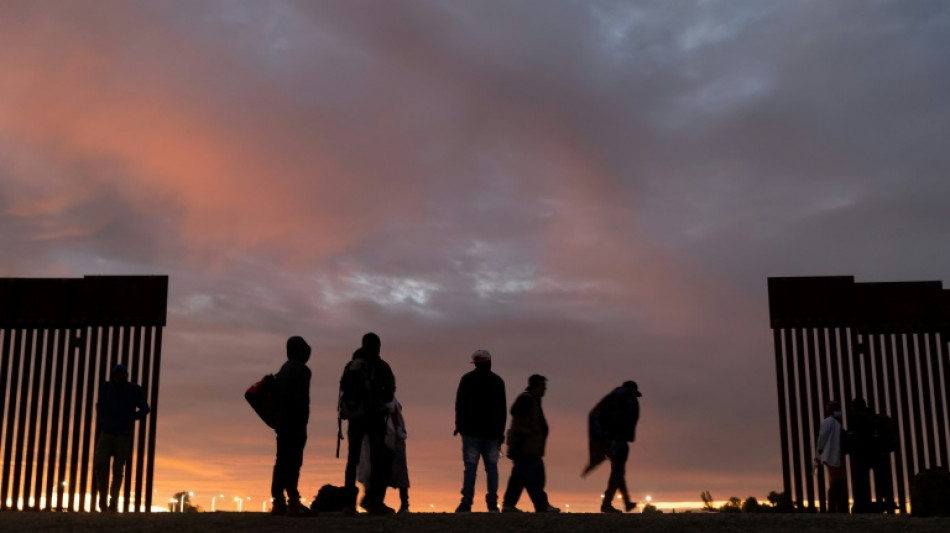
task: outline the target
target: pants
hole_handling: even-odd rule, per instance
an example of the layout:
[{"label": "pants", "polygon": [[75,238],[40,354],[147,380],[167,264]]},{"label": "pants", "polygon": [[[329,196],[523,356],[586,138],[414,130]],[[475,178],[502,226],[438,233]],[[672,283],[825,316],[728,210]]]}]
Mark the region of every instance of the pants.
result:
[{"label": "pants", "polygon": [[896,509],[892,482],[890,457],[890,453],[879,453],[876,456],[872,465],[875,487],[877,511],[891,513]]},{"label": "pants", "polygon": [[852,492],[853,502],[852,513],[870,513],[874,511],[871,499],[870,474],[871,462],[871,458],[864,455],[852,454],[851,461]]},{"label": "pants", "polygon": [[829,487],[827,495],[828,503],[828,512],[833,513],[848,513],[848,492],[844,469],[844,465],[836,467],[825,464],[829,480]]},{"label": "pants", "polygon": [[613,500],[615,493],[619,490],[625,504],[630,502],[629,495],[625,480],[625,468],[629,453],[629,444],[624,440],[611,440],[609,444],[608,456],[610,460],[611,469],[603,504],[608,507]]},{"label": "pants", "polygon": [[385,418],[377,418],[350,420],[347,428],[348,453],[345,471],[345,487],[356,487],[356,476],[360,458],[363,438],[368,437],[370,448],[370,463],[371,467],[369,485],[364,496],[364,507],[383,504],[392,471],[393,451],[385,445]]},{"label": "pants", "polygon": [[[300,470],[302,466],[304,449],[307,440],[306,427],[279,430],[277,434],[277,453],[272,477],[271,494],[275,505],[279,506],[288,502],[293,505],[300,503],[300,494],[298,490],[298,485]],[[287,500],[283,499],[286,491]]]},{"label": "pants", "polygon": [[498,439],[483,439],[462,435],[462,446],[464,470],[461,502],[470,506],[473,502],[477,469],[480,457],[484,462],[487,486],[486,501],[489,507],[497,507],[498,475],[497,465],[500,454],[500,443]]},{"label": "pants", "polygon": [[[100,511],[117,510],[118,498],[123,480],[125,467],[131,455],[132,443],[132,434],[112,434],[104,432],[98,438],[94,452],[94,470]],[[112,481],[110,487],[109,476],[110,458],[112,462]]]},{"label": "pants", "polygon": [[549,505],[547,495],[544,490],[546,481],[544,464],[542,457],[534,458],[512,458],[513,466],[503,501],[503,506],[516,506],[523,489],[527,491],[536,511],[544,511]]}]

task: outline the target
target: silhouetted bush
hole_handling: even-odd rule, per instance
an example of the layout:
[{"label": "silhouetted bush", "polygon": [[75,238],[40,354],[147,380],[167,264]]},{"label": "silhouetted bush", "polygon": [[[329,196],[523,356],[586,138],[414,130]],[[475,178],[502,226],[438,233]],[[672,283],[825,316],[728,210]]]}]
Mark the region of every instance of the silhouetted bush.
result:
[{"label": "silhouetted bush", "polygon": [[755,497],[750,496],[743,502],[741,508],[742,512],[747,513],[758,513],[762,511],[762,507],[759,503]]}]

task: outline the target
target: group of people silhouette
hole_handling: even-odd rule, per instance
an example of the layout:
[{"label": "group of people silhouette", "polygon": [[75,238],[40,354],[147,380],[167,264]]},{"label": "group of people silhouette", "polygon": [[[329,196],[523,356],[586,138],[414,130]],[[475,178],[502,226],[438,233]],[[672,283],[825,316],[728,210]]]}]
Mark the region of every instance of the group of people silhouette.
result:
[{"label": "group of people silhouette", "polygon": [[[358,506],[373,515],[409,512],[409,479],[406,455],[406,428],[401,406],[395,396],[396,382],[392,369],[380,356],[381,342],[378,334],[366,333],[341,375],[338,405],[339,440],[343,438],[341,421],[346,420],[347,455],[343,487],[325,486],[310,507],[301,502],[298,483],[307,437],[311,372],[307,365],[312,349],[301,336],[290,337],[286,344],[287,360],[276,375],[275,422],[277,448],[271,488],[273,516],[308,516],[318,509],[336,509],[355,515]],[[481,460],[486,474],[486,510],[491,513],[520,513],[517,503],[526,490],[536,513],[557,513],[561,510],[551,504],[544,489],[546,480],[543,458],[549,430],[542,406],[548,379],[538,374],[529,376],[527,386],[508,410],[504,380],[491,370],[492,355],[486,350],[476,350],[470,358],[475,368],[461,377],[456,396],[454,434],[461,437],[464,470],[461,499],[455,513],[471,513],[474,500],[476,473]],[[582,475],[587,475],[602,462],[610,460],[611,470],[601,509],[604,513],[619,513],[635,509],[625,482],[625,466],[638,421],[640,392],[636,383],[628,380],[605,396],[591,411],[588,419],[590,459]],[[498,462],[503,444],[507,446],[505,455],[512,461],[512,470],[500,506],[498,499]],[[400,505],[397,511],[384,503],[387,487],[399,488]],[[624,503],[623,511],[610,505],[618,490]],[[364,485],[363,497],[358,500],[357,480]],[[509,412],[512,421],[505,431]]]},{"label": "group of people silhouette", "polygon": [[[845,455],[850,455],[853,504],[851,513],[893,513],[896,508],[892,487],[890,455],[897,447],[897,434],[893,421],[887,415],[874,413],[863,398],[854,398],[850,403],[847,413],[848,428],[844,428],[842,407],[838,401],[829,401],[825,407],[825,417],[820,425],[816,445],[815,467],[824,466],[828,474],[829,486],[827,500],[828,511],[834,513],[848,513],[848,489],[845,468]],[[872,502],[871,483],[872,471],[876,498]]]}]

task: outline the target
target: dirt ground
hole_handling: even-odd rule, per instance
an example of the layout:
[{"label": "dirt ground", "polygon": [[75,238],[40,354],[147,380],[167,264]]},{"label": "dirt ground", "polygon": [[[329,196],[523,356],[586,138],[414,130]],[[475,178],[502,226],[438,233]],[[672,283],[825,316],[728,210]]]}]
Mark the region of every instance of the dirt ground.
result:
[{"label": "dirt ground", "polygon": [[918,518],[906,516],[867,516],[751,514],[709,514],[611,515],[574,513],[557,515],[513,514],[491,515],[480,513],[461,515],[438,513],[425,513],[379,517],[328,514],[305,518],[272,517],[259,513],[239,513],[227,512],[188,514],[159,513],[148,515],[108,515],[42,512],[32,513],[2,512],[0,516],[0,532],[38,531],[53,532],[172,532],[176,533],[221,532],[305,532],[414,533],[456,532],[463,533],[518,532],[572,533],[576,532],[699,533],[733,533],[750,532],[773,533],[831,532],[842,533],[943,533],[950,531],[950,518]]}]

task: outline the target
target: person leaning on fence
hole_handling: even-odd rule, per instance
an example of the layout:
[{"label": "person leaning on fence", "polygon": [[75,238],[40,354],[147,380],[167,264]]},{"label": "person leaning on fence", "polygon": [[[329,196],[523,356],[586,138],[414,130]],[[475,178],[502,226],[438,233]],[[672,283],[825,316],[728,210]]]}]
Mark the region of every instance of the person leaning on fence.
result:
[{"label": "person leaning on fence", "polygon": [[487,489],[485,498],[488,512],[498,513],[498,470],[497,466],[507,420],[507,406],[505,384],[501,377],[491,371],[491,354],[486,350],[476,350],[472,355],[472,364],[476,367],[461,378],[457,391],[455,407],[455,434],[461,434],[464,470],[461,502],[456,509],[456,513],[470,513],[473,502],[478,461],[483,459]]},{"label": "person leaning on fence", "polygon": [[639,392],[637,383],[633,381],[626,381],[619,387],[614,389],[599,402],[590,412],[588,422],[590,459],[581,476],[585,476],[606,459],[610,460],[611,469],[607,487],[601,507],[602,513],[622,513],[611,505],[613,498],[618,490],[623,500],[625,511],[630,512],[638,505],[630,499],[625,479],[625,470],[629,452],[629,442],[635,441],[636,429],[639,418]]},{"label": "person leaning on fence", "polygon": [[817,454],[816,462],[824,465],[828,473],[829,487],[827,494],[828,504],[828,511],[832,513],[848,513],[848,495],[843,462],[842,445],[842,426],[841,421],[842,413],[840,403],[836,401],[829,401],[825,407],[826,418],[821,422],[816,445]]},{"label": "person leaning on fence", "polygon": [[[141,387],[134,383],[129,382],[127,366],[123,364],[118,364],[112,370],[110,380],[102,385],[96,405],[99,432],[94,451],[94,472],[100,512],[117,512],[118,497],[122,484],[125,468],[131,454],[135,420],[143,420],[150,410]],[[110,486],[109,479],[110,459],[112,463],[112,481]]]},{"label": "person leaning on fence", "polygon": [[854,398],[851,403],[848,413],[847,452],[851,457],[851,472],[853,500],[852,513],[870,513],[875,512],[871,497],[870,471],[873,465],[876,452],[876,445],[874,439],[874,416],[863,398]]},{"label": "person leaning on fence", "polygon": [[511,409],[512,420],[506,440],[508,444],[508,456],[513,462],[512,470],[503,500],[502,512],[521,512],[516,506],[523,490],[527,490],[537,513],[557,513],[561,510],[552,506],[544,489],[546,478],[543,459],[549,428],[542,409],[541,400],[547,389],[545,377],[536,374],[530,376],[528,388],[519,395]]}]

